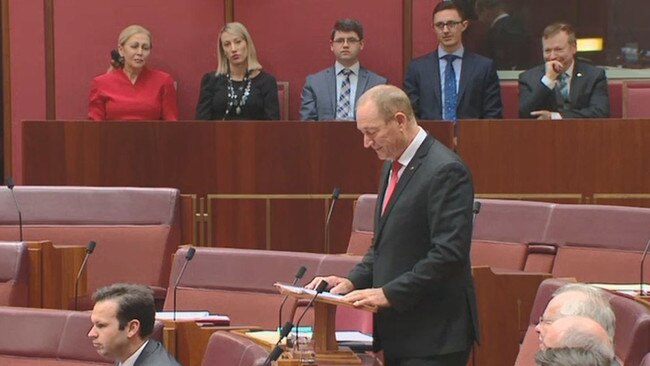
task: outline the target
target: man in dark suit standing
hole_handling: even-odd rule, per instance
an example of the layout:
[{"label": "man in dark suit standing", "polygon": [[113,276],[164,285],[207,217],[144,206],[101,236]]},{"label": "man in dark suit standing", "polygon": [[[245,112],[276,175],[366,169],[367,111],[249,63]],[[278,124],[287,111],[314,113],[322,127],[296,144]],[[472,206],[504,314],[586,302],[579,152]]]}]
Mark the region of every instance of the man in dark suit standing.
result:
[{"label": "man in dark suit standing", "polygon": [[462,42],[462,34],[466,30],[468,23],[461,9],[452,2],[439,2],[433,12],[433,27],[439,42],[437,50],[414,60],[410,63],[404,79],[404,89],[411,101],[416,115],[419,119],[434,120],[448,120],[490,118],[502,118],[502,109],[499,82],[495,66],[492,60],[464,49]]},{"label": "man in dark suit standing", "polygon": [[363,135],[365,148],[372,148],[385,163],[382,171],[375,215],[373,243],[361,262],[353,268],[347,278],[332,276],[316,278],[307,286],[313,288],[323,279],[327,281],[333,293],[345,293],[343,300],[351,302],[355,306],[370,305],[380,307],[374,318],[374,350],[383,349],[386,366],[465,366],[470,348],[478,338],[478,323],[474,288],[470,263],[470,248],[472,228],[473,185],[470,172],[458,156],[428,134],[418,125],[407,95],[397,87],[385,85],[374,87],[360,98],[357,109],[357,127]]},{"label": "man in dark suit standing", "polygon": [[503,0],[477,0],[475,4],[475,10],[479,20],[483,23],[490,27],[487,32],[487,41],[485,49],[485,55],[493,59],[498,70],[521,70],[529,68],[533,64],[529,64],[529,53],[530,48],[528,35],[521,21],[507,12]]},{"label": "man in dark suit standing", "polygon": [[155,319],[155,305],[152,290],[143,285],[121,284],[115,284],[97,290],[93,296],[95,303],[91,316],[91,320],[93,325],[88,334],[99,354],[106,356],[116,361],[115,366],[181,366],[178,362],[168,354],[161,343],[149,338],[153,330]]},{"label": "man in dark suit standing", "polygon": [[307,76],[301,95],[300,119],[304,121],[319,120],[354,120],[355,116],[354,112],[356,100],[367,90],[376,85],[385,84],[387,79],[361,66],[359,62],[359,55],[365,45],[363,28],[360,22],[354,19],[338,19],[335,24],[331,34],[330,47],[336,58],[336,63],[332,66],[312,75]]},{"label": "man in dark suit standing", "polygon": [[570,118],[609,118],[609,103],[607,81],[604,70],[574,59],[577,49],[576,35],[571,25],[564,23],[554,23],[544,29],[542,39],[543,51],[545,63],[520,74],[519,79],[519,118],[555,119]]}]

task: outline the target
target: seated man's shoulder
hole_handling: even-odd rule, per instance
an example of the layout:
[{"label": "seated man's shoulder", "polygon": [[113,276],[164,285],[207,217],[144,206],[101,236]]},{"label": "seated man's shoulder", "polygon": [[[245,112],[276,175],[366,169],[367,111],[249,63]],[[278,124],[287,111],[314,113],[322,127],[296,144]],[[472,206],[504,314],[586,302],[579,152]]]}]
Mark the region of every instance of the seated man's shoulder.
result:
[{"label": "seated man's shoulder", "polygon": [[334,74],[334,67],[332,66],[328,66],[330,67],[325,68],[314,73],[308,74],[306,78],[308,81],[311,80],[320,78],[324,77],[329,74]]}]

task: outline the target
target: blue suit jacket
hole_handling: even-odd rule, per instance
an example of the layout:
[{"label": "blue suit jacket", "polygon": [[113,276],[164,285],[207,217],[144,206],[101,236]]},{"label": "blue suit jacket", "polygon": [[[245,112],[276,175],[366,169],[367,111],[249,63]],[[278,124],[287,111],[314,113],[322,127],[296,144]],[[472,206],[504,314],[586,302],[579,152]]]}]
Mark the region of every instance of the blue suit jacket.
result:
[{"label": "blue suit jacket", "polygon": [[540,81],[545,73],[545,64],[539,65],[519,75],[519,118],[536,118],[530,115],[531,111],[541,110],[558,111],[563,118],[609,118],[609,103],[607,81],[604,70],[582,62],[576,61],[573,71],[570,88],[569,103],[565,105],[554,90],[548,88]]},{"label": "blue suit jacket", "polygon": [[[336,110],[337,106],[336,93],[336,78],[334,65],[317,73],[313,74],[307,76],[301,95],[300,119],[304,121],[307,120],[332,120],[336,119]],[[387,83],[387,79],[360,66],[355,98],[355,102],[366,90],[378,85]],[[354,114],[356,117],[356,110]]]},{"label": "blue suit jacket", "polygon": [[[458,119],[473,119],[502,118],[502,106],[499,82],[493,60],[465,50],[462,62],[458,93],[458,102],[457,113]],[[404,82],[404,90],[411,100],[416,116],[421,119],[428,120],[442,120],[442,95],[438,52],[435,51],[413,60],[409,65]]]}]

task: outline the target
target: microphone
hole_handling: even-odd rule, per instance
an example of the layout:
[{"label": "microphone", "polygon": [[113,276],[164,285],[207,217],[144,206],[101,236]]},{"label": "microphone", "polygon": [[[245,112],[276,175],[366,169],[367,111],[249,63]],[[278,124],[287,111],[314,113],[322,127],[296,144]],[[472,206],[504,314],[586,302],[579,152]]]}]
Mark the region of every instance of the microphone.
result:
[{"label": "microphone", "polygon": [[18,204],[13,190],[15,185],[13,180],[11,176],[6,177],[6,184],[11,193],[12,198],[13,198],[18,215],[19,233],[19,241],[23,242],[23,233],[22,214]]},{"label": "microphone", "polygon": [[283,339],[287,337],[293,327],[293,323],[291,321],[287,321],[281,329],[280,332],[280,336],[273,349],[268,356],[264,362],[262,366],[270,366],[271,362],[276,361],[280,357],[283,352],[283,350],[280,344]]},{"label": "microphone", "polygon": [[184,273],[189,262],[194,256],[196,249],[193,247],[189,247],[185,257],[185,261],[177,278],[174,285],[173,292],[173,320],[176,321],[177,301],[176,303],[177,295],[177,288]]},{"label": "microphone", "polygon": [[90,255],[94,252],[96,246],[96,242],[91,240],[87,245],[85,251],[86,253],[81,265],[75,281],[74,294],[74,310],[77,311],[78,309],[78,288],[80,279],[83,272],[85,268]]},{"label": "microphone", "polygon": [[306,314],[309,309],[315,301],[319,294],[321,293],[327,288],[328,284],[325,280],[321,280],[315,289],[315,293],[316,292],[307,305],[298,319],[296,323],[296,341],[295,345],[296,351],[299,347],[299,339],[298,334],[299,330],[299,326],[302,319]]},{"label": "microphone", "polygon": [[[298,270],[294,277],[294,279],[291,286],[295,286],[299,280],[303,277],[307,269],[305,266],[301,266]],[[289,295],[285,295],[285,296],[280,306],[279,311],[279,318],[278,327],[281,327],[282,323],[282,311],[283,307],[288,299]]]},{"label": "microphone", "polygon": [[325,253],[330,253],[330,227],[332,215],[334,210],[335,204],[339,197],[340,193],[340,187],[335,187],[332,194],[332,198],[328,213],[326,218],[325,225],[325,241],[324,245]]},{"label": "microphone", "polygon": [[473,223],[475,222],[476,218],[480,211],[481,207],[481,202],[479,201],[474,201],[472,213],[473,213]]},{"label": "microphone", "polygon": [[650,247],[650,239],[649,239],[642,254],[640,272],[640,296],[644,296],[648,295],[648,293],[644,291],[643,287],[644,277],[644,265],[646,257]]},{"label": "microphone", "polygon": [[[272,361],[276,361],[280,356],[283,352],[283,350],[280,346],[280,342],[286,337],[287,337],[294,325],[289,321],[287,321],[280,331],[280,337],[274,348],[265,361],[263,366],[269,366]],[[312,298],[299,318],[296,324],[299,326],[300,322],[319,294],[323,292],[328,285],[326,281],[322,280],[318,285],[315,290],[316,292]],[[298,347],[298,328],[296,328],[296,347]]]}]

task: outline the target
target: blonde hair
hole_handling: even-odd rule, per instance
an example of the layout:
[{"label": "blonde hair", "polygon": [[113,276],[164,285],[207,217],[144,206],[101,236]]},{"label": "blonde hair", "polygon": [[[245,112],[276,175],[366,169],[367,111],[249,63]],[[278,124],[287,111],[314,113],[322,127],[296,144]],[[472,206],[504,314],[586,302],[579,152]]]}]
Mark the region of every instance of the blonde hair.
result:
[{"label": "blonde hair", "polygon": [[145,34],[149,39],[150,47],[152,47],[152,37],[150,31],[142,26],[138,25],[130,25],[121,31],[118,38],[118,46],[123,46],[129,38],[136,34],[141,33]]},{"label": "blonde hair", "polygon": [[243,39],[247,44],[247,70],[250,71],[262,69],[262,65],[258,61],[255,47],[249,32],[244,25],[238,22],[232,22],[224,25],[224,27],[220,30],[219,35],[218,57],[219,59],[216,75],[225,74],[229,73],[229,62],[221,43],[221,36],[225,31]]}]

